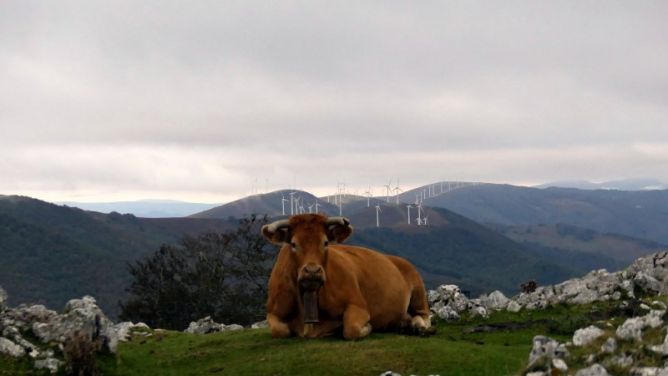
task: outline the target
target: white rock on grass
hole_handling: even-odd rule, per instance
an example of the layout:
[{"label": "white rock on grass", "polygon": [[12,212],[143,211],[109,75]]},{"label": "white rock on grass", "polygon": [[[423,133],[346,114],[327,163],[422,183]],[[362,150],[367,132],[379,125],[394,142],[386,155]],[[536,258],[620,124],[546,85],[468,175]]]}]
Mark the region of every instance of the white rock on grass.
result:
[{"label": "white rock on grass", "polygon": [[576,330],[573,337],[573,345],[578,346],[585,346],[594,341],[598,338],[604,334],[604,331],[597,327],[593,325],[585,328]]},{"label": "white rock on grass", "polygon": [[630,375],[635,376],[668,376],[668,368],[648,367],[637,367],[632,369],[631,370]]},{"label": "white rock on grass", "polygon": [[601,348],[601,352],[604,353],[611,354],[615,352],[617,348],[617,342],[613,337],[609,337],[602,345]]},{"label": "white rock on grass", "polygon": [[562,372],[562,373],[566,373],[568,371],[568,367],[566,363],[563,359],[558,358],[554,358],[553,360],[552,358],[552,368],[556,369]]},{"label": "white rock on grass", "polygon": [[661,318],[666,312],[662,310],[652,310],[647,315],[640,317],[628,318],[623,324],[617,328],[616,333],[618,338],[626,340],[634,340],[638,341],[642,339],[642,330],[647,327],[656,328],[664,324]]},{"label": "white rock on grass", "polygon": [[578,370],[575,374],[575,376],[607,376],[608,374],[607,370],[602,366],[599,364],[594,364],[586,368]]},{"label": "white rock on grass", "polygon": [[510,301],[501,291],[495,290],[481,300],[482,304],[489,310],[501,310],[506,308]]},{"label": "white rock on grass", "polygon": [[55,374],[63,363],[63,362],[57,359],[53,358],[47,358],[45,359],[36,360],[33,366],[37,369],[45,369],[49,370],[51,374]]},{"label": "white rock on grass", "polygon": [[257,322],[251,325],[251,329],[259,329],[266,328],[268,327],[268,323],[267,320],[262,320],[264,321]]},{"label": "white rock on grass", "polygon": [[522,307],[519,303],[513,300],[511,300],[508,304],[506,308],[509,312],[515,312],[515,313],[520,311]]},{"label": "white rock on grass", "polygon": [[8,355],[14,357],[22,357],[26,352],[22,346],[16,344],[12,341],[3,337],[0,337],[0,354]]},{"label": "white rock on grass", "polygon": [[664,355],[668,355],[668,333],[664,339],[664,342],[660,345],[650,346],[649,349],[654,352]]}]

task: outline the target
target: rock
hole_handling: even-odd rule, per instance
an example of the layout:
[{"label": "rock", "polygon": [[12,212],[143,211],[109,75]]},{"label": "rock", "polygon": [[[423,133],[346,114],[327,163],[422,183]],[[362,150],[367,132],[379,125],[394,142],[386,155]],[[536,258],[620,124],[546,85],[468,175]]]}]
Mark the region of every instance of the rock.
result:
[{"label": "rock", "polygon": [[591,326],[584,328],[576,330],[573,337],[573,345],[578,346],[585,346],[592,342],[604,334],[603,330],[602,330],[595,326],[591,325]]},{"label": "rock", "polygon": [[568,371],[568,367],[566,363],[563,359],[558,358],[554,358],[553,360],[552,358],[552,368],[561,371],[562,373],[566,373]]},{"label": "rock", "polygon": [[520,304],[513,300],[511,300],[508,304],[506,308],[508,311],[513,312],[519,312],[521,309],[522,308]]},{"label": "rock", "polygon": [[547,376],[546,372],[538,371],[536,372],[531,372],[525,373],[525,376]]},{"label": "rock", "polygon": [[632,369],[631,370],[630,375],[635,376],[668,376],[668,368],[646,367],[637,367]]},{"label": "rock", "polygon": [[471,310],[471,314],[475,317],[475,316],[479,316],[485,318],[486,318],[488,317],[488,313],[485,307],[479,306],[475,307],[474,306]]},{"label": "rock", "polygon": [[390,370],[389,370],[380,374],[380,376],[401,376],[401,374],[394,372]]},{"label": "rock", "polygon": [[640,308],[644,310],[647,310],[648,311],[652,309],[646,304],[644,303],[641,303],[639,307]]},{"label": "rock", "polygon": [[664,355],[668,355],[668,333],[664,339],[664,342],[660,345],[650,346],[649,349],[654,352]]},{"label": "rock", "polygon": [[35,361],[34,366],[36,369],[46,369],[50,371],[50,373],[55,374],[63,363],[63,362],[54,358],[45,358],[47,359],[43,359],[37,360]]},{"label": "rock", "polygon": [[662,310],[667,310],[668,308],[665,303],[662,302],[657,300],[655,300],[651,302],[651,305],[657,309]]},{"label": "rock", "polygon": [[555,340],[545,336],[538,335],[533,338],[533,345],[529,357],[529,363],[526,369],[526,372],[537,371],[546,371],[549,373],[552,367],[552,361],[557,358],[562,359],[567,356],[568,352],[563,344],[561,344]]},{"label": "rock", "polygon": [[617,348],[617,342],[613,337],[609,337],[602,345],[601,348],[601,352],[604,353],[611,354],[615,352]]},{"label": "rock", "polygon": [[44,322],[34,322],[32,326],[32,332],[43,343],[57,342],[62,344],[76,332],[81,332],[89,338],[93,339],[98,337],[103,339],[103,348],[114,353],[117,340],[117,335],[113,328],[113,324],[104,314],[101,309],[97,306],[94,297],[86,296],[81,299],[73,299],[68,302],[62,315],[57,315]]},{"label": "rock", "polygon": [[575,376],[607,376],[608,374],[606,369],[602,366],[598,364],[594,364],[589,367],[579,370],[575,373]]},{"label": "rock", "polygon": [[510,301],[503,293],[497,290],[491,293],[481,300],[482,305],[489,310],[501,310],[506,308]]},{"label": "rock", "polygon": [[206,334],[210,333],[219,332],[225,330],[225,325],[217,323],[212,320],[210,315],[195,322],[191,322],[188,328],[183,331],[187,333],[198,334]]},{"label": "rock", "polygon": [[22,346],[16,344],[12,341],[4,337],[0,337],[0,354],[5,354],[14,357],[20,357],[25,356],[26,352]]},{"label": "rock", "polygon": [[649,275],[642,271],[640,271],[634,276],[633,281],[635,285],[644,291],[651,294],[657,294],[665,290],[660,282],[655,278]]},{"label": "rock", "polygon": [[428,301],[430,306],[434,304],[435,302],[441,298],[441,296],[438,291],[434,290],[429,290],[428,293]]},{"label": "rock", "polygon": [[4,310],[6,307],[6,302],[8,299],[8,295],[4,289],[0,286],[0,312],[4,311]]},{"label": "rock", "polygon": [[626,340],[634,340],[638,341],[642,339],[642,330],[647,327],[656,328],[664,324],[661,318],[665,313],[665,311],[659,310],[652,310],[647,315],[640,317],[628,318],[623,324],[617,328],[616,333],[618,338]]},{"label": "rock", "polygon": [[438,308],[433,312],[438,316],[438,317],[446,321],[452,321],[459,320],[460,317],[458,313],[453,309],[449,306],[442,306]]},{"label": "rock", "polygon": [[231,324],[229,325],[225,325],[224,327],[224,331],[231,331],[242,330],[245,328],[241,325],[237,324]]},{"label": "rock", "polygon": [[259,329],[266,328],[268,327],[268,323],[267,320],[262,320],[264,321],[257,322],[251,325],[251,329]]},{"label": "rock", "polygon": [[15,308],[7,311],[4,314],[5,320],[11,321],[13,326],[16,326],[20,331],[30,330],[35,322],[47,322],[57,317],[57,313],[55,311],[47,309],[44,305],[33,305],[29,306],[22,304]]}]

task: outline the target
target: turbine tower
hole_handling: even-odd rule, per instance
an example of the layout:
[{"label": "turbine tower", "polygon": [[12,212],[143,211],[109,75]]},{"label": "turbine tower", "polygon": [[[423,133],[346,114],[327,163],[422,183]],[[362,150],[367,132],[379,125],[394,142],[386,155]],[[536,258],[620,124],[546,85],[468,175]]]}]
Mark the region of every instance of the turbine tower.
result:
[{"label": "turbine tower", "polygon": [[315,207],[315,213],[318,213],[318,209],[320,205],[321,206],[317,200],[316,198]]},{"label": "turbine tower", "polygon": [[385,188],[386,186],[386,200],[389,204],[390,200],[390,197],[392,189],[391,186],[392,181],[391,178],[387,185],[384,185]]},{"label": "turbine tower", "polygon": [[376,209],[376,224],[378,228],[379,226],[379,213],[382,211],[380,205],[377,204],[375,207]]},{"label": "turbine tower", "polygon": [[294,194],[297,192],[295,191],[291,191],[293,192],[289,192],[290,198],[290,215],[294,215]]},{"label": "turbine tower", "polygon": [[395,195],[396,199],[396,203],[398,206],[399,202],[399,194],[404,191],[399,187],[399,178],[397,178],[397,182],[395,187],[394,190]]},{"label": "turbine tower", "polygon": [[370,185],[368,190],[364,192],[367,197],[367,207],[370,207],[370,198],[372,197],[372,193]]},{"label": "turbine tower", "polygon": [[410,210],[413,206],[409,204],[407,206],[407,221],[409,226],[411,224],[410,211]]},{"label": "turbine tower", "polygon": [[283,196],[285,195],[282,195],[281,204],[282,202],[282,214],[284,217],[286,213],[285,212],[285,204],[288,200]]}]

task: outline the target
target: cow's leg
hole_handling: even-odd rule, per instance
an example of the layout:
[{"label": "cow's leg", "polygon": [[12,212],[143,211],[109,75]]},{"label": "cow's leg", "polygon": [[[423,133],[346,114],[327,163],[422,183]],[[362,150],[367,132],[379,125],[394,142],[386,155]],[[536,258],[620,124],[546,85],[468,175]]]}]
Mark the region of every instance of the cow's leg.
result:
[{"label": "cow's leg", "polygon": [[316,324],[304,324],[304,330],[302,336],[306,338],[317,338],[326,336],[334,334],[335,331],[341,327],[342,321],[328,320],[326,321],[322,321]]},{"label": "cow's leg", "polygon": [[282,321],[275,315],[269,312],[267,315],[268,326],[269,325],[272,337],[277,338],[283,338],[291,336],[292,333],[288,324],[288,323]]},{"label": "cow's leg", "polygon": [[370,318],[370,315],[367,309],[351,304],[344,310],[343,333],[344,338],[350,340],[356,340],[368,336],[371,332],[372,328],[369,322]]},{"label": "cow's leg", "polygon": [[430,312],[425,289],[421,286],[412,289],[408,312],[411,317],[411,327],[413,331],[420,335],[433,334],[434,329],[431,325]]}]

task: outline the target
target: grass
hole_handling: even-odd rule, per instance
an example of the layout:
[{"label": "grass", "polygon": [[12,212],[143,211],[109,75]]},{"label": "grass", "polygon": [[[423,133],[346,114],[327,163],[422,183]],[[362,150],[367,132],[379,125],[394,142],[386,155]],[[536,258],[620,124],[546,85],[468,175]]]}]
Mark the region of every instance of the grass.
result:
[{"label": "grass", "polygon": [[[545,310],[495,313],[487,319],[466,317],[455,323],[437,322],[437,335],[425,338],[388,333],[373,333],[370,337],[354,342],[345,341],[338,337],[309,340],[296,338],[272,339],[267,329],[197,335],[168,331],[154,331],[147,338],[146,333],[135,334],[130,342],[120,344],[118,355],[103,355],[97,359],[103,375],[370,375],[377,375],[388,370],[407,375],[413,374],[420,375],[436,374],[445,375],[514,375],[522,372],[527,363],[533,337],[540,334],[549,336],[563,342],[570,340],[575,330],[593,323],[622,322],[624,314],[617,309],[613,302],[581,306],[558,305]],[[30,369],[30,361],[16,361],[0,356],[0,375],[21,374]],[[654,343],[660,343],[662,333],[647,333]],[[500,330],[478,332],[484,327],[502,326]],[[511,324],[514,328],[502,328]]]}]

